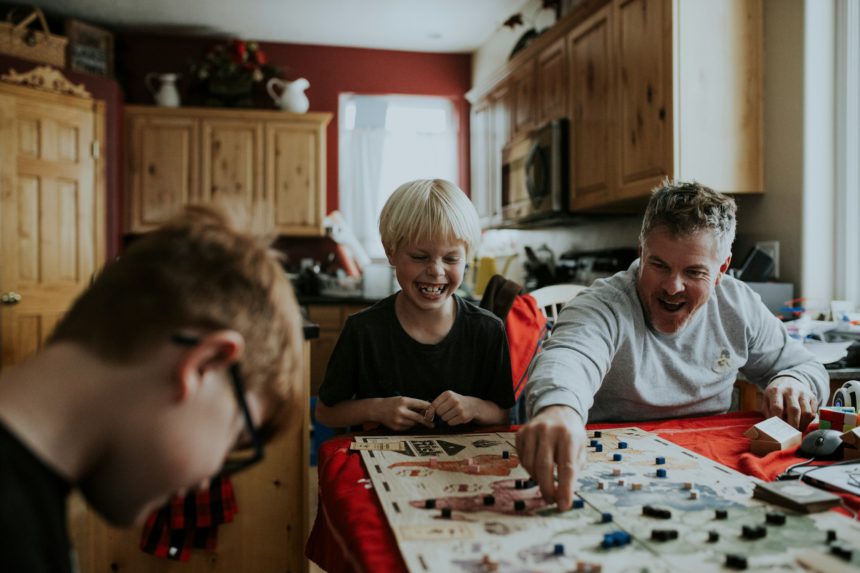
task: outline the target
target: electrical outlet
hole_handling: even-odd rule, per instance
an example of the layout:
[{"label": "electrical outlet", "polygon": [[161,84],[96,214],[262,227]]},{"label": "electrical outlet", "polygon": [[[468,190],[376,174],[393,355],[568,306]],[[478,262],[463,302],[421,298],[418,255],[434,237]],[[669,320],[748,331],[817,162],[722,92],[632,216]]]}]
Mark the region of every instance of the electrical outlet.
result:
[{"label": "electrical outlet", "polygon": [[756,242],[755,246],[771,256],[774,262],[773,279],[779,279],[780,275],[780,256],[779,241],[775,240]]}]

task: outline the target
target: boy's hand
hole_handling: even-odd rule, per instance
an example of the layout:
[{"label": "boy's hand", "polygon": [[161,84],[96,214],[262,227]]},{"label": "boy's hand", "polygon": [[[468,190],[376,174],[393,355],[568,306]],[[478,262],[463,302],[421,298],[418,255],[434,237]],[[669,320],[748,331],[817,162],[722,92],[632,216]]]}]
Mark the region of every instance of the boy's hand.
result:
[{"label": "boy's hand", "polygon": [[483,401],[477,398],[461,395],[449,390],[442,393],[435,399],[426,412],[424,418],[425,422],[432,422],[436,415],[440,416],[448,425],[455,425],[464,424],[473,421],[478,415],[481,405]]},{"label": "boy's hand", "polygon": [[406,430],[418,424],[432,429],[433,424],[426,421],[423,414],[431,405],[428,401],[407,397],[398,396],[380,399],[374,419],[389,428],[396,431]]}]

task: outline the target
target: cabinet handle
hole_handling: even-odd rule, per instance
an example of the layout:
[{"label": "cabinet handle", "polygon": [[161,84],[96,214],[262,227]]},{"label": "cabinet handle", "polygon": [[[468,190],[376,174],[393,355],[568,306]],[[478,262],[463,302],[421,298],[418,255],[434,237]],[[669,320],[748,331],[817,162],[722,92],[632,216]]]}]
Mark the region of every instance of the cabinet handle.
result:
[{"label": "cabinet handle", "polygon": [[0,303],[7,305],[14,305],[20,302],[22,298],[20,294],[11,290],[10,292],[6,292],[0,295]]}]

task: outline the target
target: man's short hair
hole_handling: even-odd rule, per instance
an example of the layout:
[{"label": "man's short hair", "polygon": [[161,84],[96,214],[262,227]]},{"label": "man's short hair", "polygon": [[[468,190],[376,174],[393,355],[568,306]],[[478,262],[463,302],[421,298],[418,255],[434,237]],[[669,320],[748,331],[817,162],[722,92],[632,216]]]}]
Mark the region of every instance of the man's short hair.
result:
[{"label": "man's short hair", "polygon": [[397,188],[387,201],[382,210],[379,221],[380,236],[387,251],[395,252],[402,246],[443,240],[460,241],[465,243],[467,257],[476,249],[480,241],[481,232],[479,218],[474,206],[464,192],[451,182],[440,179],[422,179],[406,183]]},{"label": "man's short hair", "polygon": [[238,230],[225,212],[211,207],[187,207],[185,212],[157,230],[136,240],[118,260],[107,265],[59,323],[51,337],[50,343],[70,342],[80,345],[97,358],[109,363],[134,364],[143,361],[157,348],[183,329],[210,331],[225,329],[235,330],[245,338],[245,350],[240,360],[240,369],[249,390],[257,392],[265,399],[270,412],[268,426],[281,425],[284,411],[292,407],[301,376],[302,344],[301,319],[291,286],[276,255],[262,238]]},{"label": "man's short hair", "polygon": [[718,254],[721,259],[729,256],[736,232],[736,205],[734,199],[727,195],[715,191],[694,181],[690,182],[671,181],[667,179],[653,191],[646,209],[639,238],[640,244],[644,244],[645,240],[651,231],[658,227],[666,227],[673,236],[680,237],[688,236],[703,230],[711,230],[717,242]]}]

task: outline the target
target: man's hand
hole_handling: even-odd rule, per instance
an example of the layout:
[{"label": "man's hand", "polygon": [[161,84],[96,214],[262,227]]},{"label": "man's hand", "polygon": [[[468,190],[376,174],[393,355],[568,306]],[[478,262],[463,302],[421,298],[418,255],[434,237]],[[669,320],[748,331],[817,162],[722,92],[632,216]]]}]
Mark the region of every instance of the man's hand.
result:
[{"label": "man's hand", "polygon": [[765,417],[778,416],[794,427],[802,430],[813,420],[818,408],[817,400],[814,394],[806,385],[795,378],[787,376],[780,376],[772,380],[768,385],[764,393],[762,412]]},{"label": "man's hand", "polygon": [[[533,478],[537,481],[544,499],[548,502],[555,501],[560,510],[568,510],[572,504],[576,473],[585,465],[585,449],[586,431],[580,416],[572,409],[566,406],[551,406],[542,410],[527,424],[521,427],[517,434],[517,447],[521,463]],[[554,473],[557,466],[558,480],[557,486]]]},{"label": "man's hand", "polygon": [[464,396],[449,390],[442,393],[434,400],[425,414],[424,419],[428,422],[432,422],[437,415],[450,426],[458,425],[470,422],[478,416],[482,400],[472,397]]},{"label": "man's hand", "polygon": [[426,421],[423,414],[430,406],[429,402],[423,400],[407,397],[392,397],[380,399],[375,403],[374,412],[372,412],[372,419],[381,423],[392,430],[401,431],[411,428],[417,424],[432,428],[433,424]]}]

